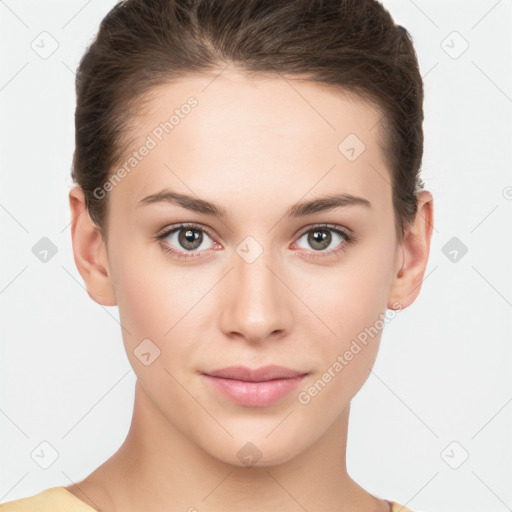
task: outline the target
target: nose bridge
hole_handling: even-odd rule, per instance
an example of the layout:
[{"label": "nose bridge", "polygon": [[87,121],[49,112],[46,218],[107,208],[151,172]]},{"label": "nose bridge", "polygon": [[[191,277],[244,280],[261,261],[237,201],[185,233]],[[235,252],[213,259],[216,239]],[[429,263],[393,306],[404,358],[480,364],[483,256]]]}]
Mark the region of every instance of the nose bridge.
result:
[{"label": "nose bridge", "polygon": [[233,256],[234,266],[226,285],[229,289],[226,294],[228,301],[223,310],[222,327],[226,334],[236,332],[253,341],[262,340],[275,331],[284,331],[288,329],[291,318],[288,301],[283,290],[284,286],[276,275],[280,273],[273,267],[278,267],[270,249],[263,250],[263,246],[249,236],[237,247],[236,252]]}]

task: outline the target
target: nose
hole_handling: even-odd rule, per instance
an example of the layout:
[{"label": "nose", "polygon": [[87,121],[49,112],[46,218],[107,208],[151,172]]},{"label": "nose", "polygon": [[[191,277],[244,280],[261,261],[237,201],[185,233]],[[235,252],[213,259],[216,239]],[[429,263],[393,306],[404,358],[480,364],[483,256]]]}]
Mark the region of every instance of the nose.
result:
[{"label": "nose", "polygon": [[223,295],[226,299],[221,306],[221,329],[228,337],[243,339],[250,343],[262,343],[266,341],[284,337],[290,330],[292,323],[292,305],[293,295],[282,281],[286,282],[285,276],[280,276],[279,265],[264,256],[265,252],[253,262],[247,262],[236,254],[234,258],[234,268],[223,281]]}]

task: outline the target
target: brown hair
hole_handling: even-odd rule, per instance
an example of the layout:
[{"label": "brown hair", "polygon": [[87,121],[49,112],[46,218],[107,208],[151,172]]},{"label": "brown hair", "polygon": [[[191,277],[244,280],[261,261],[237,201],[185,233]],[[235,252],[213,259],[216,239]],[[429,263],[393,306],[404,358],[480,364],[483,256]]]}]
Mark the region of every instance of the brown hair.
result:
[{"label": "brown hair", "polygon": [[405,223],[413,219],[417,209],[417,192],[424,187],[419,175],[423,151],[423,84],[411,37],[404,28],[395,24],[388,11],[376,0],[126,0],[115,5],[102,21],[98,33],[81,59],[76,76],[75,149],[73,157],[72,179],[83,190],[89,214],[105,238],[109,199],[98,198],[94,191],[106,183],[115,164],[121,161],[130,124],[152,88],[190,74],[217,72],[228,64],[233,64],[246,73],[264,74],[277,72],[333,86],[366,99],[382,111],[381,127],[384,139],[385,156],[391,172],[396,231],[399,240],[403,237]]}]

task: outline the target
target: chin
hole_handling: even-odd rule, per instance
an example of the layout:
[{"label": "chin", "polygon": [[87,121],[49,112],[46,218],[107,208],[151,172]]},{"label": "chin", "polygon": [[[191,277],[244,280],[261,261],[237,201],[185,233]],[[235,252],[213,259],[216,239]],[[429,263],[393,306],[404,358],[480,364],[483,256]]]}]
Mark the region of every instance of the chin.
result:
[{"label": "chin", "polygon": [[208,450],[212,456],[228,464],[242,468],[250,468],[275,466],[286,463],[298,455],[302,449],[307,449],[306,445],[302,446],[289,436],[275,440],[271,440],[267,437],[268,433],[259,435],[248,435],[246,431],[244,434],[228,441],[221,447],[218,443],[214,452]]}]

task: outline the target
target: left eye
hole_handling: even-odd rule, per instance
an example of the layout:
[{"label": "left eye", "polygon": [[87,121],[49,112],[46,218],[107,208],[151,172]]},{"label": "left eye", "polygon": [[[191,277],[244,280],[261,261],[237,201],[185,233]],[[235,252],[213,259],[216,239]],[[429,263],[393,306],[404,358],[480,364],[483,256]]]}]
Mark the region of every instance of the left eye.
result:
[{"label": "left eye", "polygon": [[[317,226],[305,232],[299,239],[298,243],[301,239],[306,238],[306,242],[310,247],[300,247],[306,249],[312,249],[316,252],[324,252],[328,253],[339,245],[344,242],[344,245],[352,240],[347,234],[340,230],[332,227],[324,226]],[[330,250],[325,250],[330,247],[333,242],[334,244]]]}]

